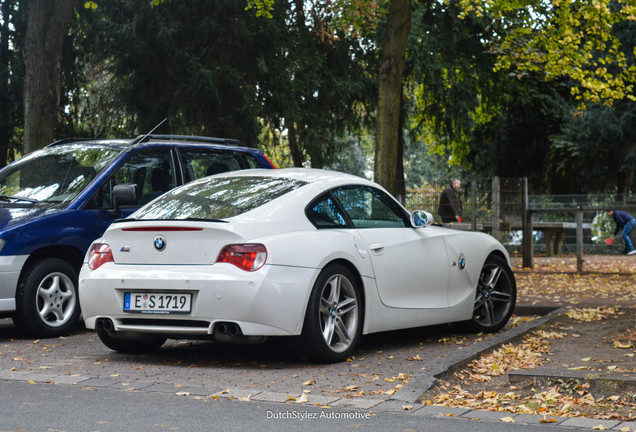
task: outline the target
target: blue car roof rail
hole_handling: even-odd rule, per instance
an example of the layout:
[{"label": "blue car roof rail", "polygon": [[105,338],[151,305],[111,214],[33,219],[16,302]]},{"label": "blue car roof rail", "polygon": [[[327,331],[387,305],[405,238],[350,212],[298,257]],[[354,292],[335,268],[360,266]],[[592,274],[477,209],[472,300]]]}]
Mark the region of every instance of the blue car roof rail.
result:
[{"label": "blue car roof rail", "polygon": [[195,143],[207,143],[227,145],[238,146],[242,146],[241,141],[234,139],[213,137],[178,135],[166,135],[150,134],[148,135],[141,135],[131,141],[130,145],[134,145],[146,142],[151,139],[168,140],[177,140]]},{"label": "blue car roof rail", "polygon": [[52,147],[65,144],[77,142],[96,141],[100,140],[99,139],[93,138],[65,138],[54,142],[44,147]]},{"label": "blue car roof rail", "polygon": [[176,135],[150,134],[145,135],[140,135],[126,143],[126,140],[118,139],[83,138],[63,138],[48,145],[45,147],[51,147],[80,142],[116,142],[130,148],[134,147],[136,145],[148,142],[152,139],[157,140],[170,140],[181,141],[196,144],[212,144],[243,147],[243,143],[239,140],[227,138],[210,137],[200,136]]}]

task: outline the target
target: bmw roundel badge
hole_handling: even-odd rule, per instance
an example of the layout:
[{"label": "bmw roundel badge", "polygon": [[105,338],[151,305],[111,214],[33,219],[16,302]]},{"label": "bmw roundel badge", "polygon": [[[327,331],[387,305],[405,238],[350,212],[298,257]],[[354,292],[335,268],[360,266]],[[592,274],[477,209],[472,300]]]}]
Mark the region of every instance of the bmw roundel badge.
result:
[{"label": "bmw roundel badge", "polygon": [[166,241],[164,237],[160,235],[159,235],[154,238],[154,246],[158,251],[162,251],[165,249],[166,245]]},{"label": "bmw roundel badge", "polygon": [[462,270],[466,267],[466,262],[465,257],[462,253],[459,257],[459,269]]}]

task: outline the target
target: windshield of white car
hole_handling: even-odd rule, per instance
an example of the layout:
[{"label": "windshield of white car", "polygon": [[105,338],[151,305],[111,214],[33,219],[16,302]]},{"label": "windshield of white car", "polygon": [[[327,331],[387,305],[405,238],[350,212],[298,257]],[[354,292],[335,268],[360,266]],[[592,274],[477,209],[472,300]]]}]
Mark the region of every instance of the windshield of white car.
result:
[{"label": "windshield of white car", "polygon": [[134,213],[131,217],[138,220],[176,219],[180,220],[193,219],[209,219],[224,220],[247,212],[263,205],[307,183],[300,180],[260,176],[239,176],[237,177],[216,177],[206,178],[193,182],[169,192],[147,206]]},{"label": "windshield of white car", "polygon": [[0,171],[0,195],[4,201],[37,203],[45,201],[47,202],[64,203],[72,201],[121,150],[93,146],[61,145],[29,154],[20,160]]}]

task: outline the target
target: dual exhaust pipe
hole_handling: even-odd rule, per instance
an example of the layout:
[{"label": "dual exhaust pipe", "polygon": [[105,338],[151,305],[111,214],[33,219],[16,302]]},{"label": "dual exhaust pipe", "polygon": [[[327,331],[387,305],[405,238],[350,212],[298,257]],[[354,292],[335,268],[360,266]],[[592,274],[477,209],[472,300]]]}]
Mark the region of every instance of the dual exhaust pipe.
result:
[{"label": "dual exhaust pipe", "polygon": [[114,329],[114,325],[111,319],[105,318],[99,318],[98,320],[97,318],[95,325],[95,329],[98,331],[113,331]]},{"label": "dual exhaust pipe", "polygon": [[261,344],[267,340],[267,336],[244,336],[240,327],[238,324],[231,322],[218,322],[214,324],[213,333],[214,339],[218,342],[236,344]]},{"label": "dual exhaust pipe", "polygon": [[240,328],[236,323],[228,322],[219,322],[215,324],[213,332],[214,336],[224,336],[233,337],[238,336],[242,334]]}]

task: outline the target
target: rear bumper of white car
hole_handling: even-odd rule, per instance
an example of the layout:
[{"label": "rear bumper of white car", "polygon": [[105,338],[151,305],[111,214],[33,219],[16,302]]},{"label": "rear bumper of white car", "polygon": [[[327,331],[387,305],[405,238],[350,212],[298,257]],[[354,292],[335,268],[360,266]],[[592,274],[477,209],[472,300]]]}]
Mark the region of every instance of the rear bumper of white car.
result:
[{"label": "rear bumper of white car", "polygon": [[[79,296],[86,328],[94,329],[99,319],[111,320],[114,331],[120,331],[190,337],[212,335],[217,324],[236,324],[243,336],[273,336],[298,335],[301,331],[310,290],[319,270],[308,268],[267,265],[255,272],[247,272],[228,264],[216,264],[212,266],[166,266],[118,265],[109,262],[93,272],[85,266],[80,273]],[[186,314],[156,314],[123,312],[125,292],[143,292],[192,293],[191,312]]]}]

